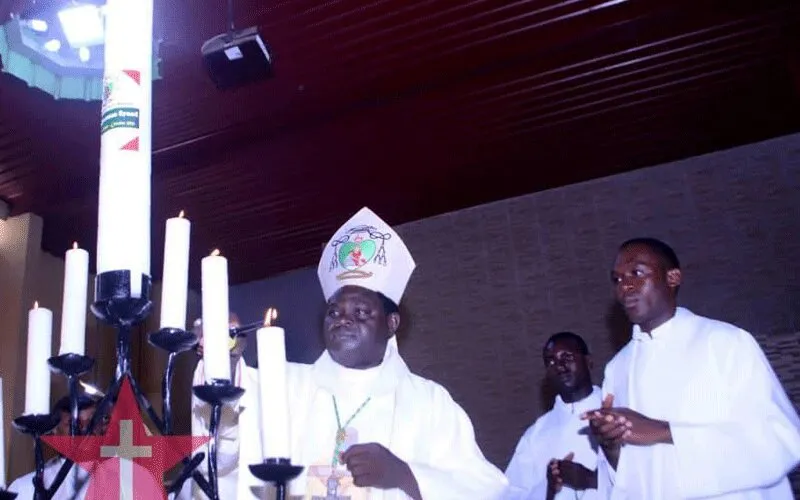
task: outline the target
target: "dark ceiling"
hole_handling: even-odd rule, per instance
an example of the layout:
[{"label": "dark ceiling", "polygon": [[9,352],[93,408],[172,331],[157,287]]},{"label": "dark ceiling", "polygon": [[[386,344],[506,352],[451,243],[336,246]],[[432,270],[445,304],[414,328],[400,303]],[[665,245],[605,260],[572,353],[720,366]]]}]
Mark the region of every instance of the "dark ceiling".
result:
[{"label": "dark ceiling", "polygon": [[[238,27],[259,25],[275,56],[276,78],[235,91],[219,92],[203,71],[199,50],[203,41],[225,30],[224,1],[156,0],[156,36],[162,39],[163,79],[154,83],[153,226],[153,273],[160,274],[163,221],[184,208],[193,222],[193,281],[197,281],[200,258],[217,246],[229,257],[232,284],[316,263],[323,241],[358,208],[367,204],[393,225],[482,203],[800,131],[800,2],[793,0],[723,1],[657,1],[331,0],[235,0]],[[99,103],[57,101],[3,73],[0,77],[0,197],[10,200],[15,214],[32,211],[45,218],[44,249],[60,256],[74,239],[95,248],[99,144]],[[31,1],[5,0],[0,8],[2,19]]]}]

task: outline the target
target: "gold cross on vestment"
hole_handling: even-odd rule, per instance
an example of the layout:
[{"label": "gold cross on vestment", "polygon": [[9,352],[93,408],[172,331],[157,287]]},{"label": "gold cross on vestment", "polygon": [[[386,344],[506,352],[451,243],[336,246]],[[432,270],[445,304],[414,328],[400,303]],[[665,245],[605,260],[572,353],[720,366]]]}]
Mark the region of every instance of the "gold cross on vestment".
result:
[{"label": "gold cross on vestment", "polygon": [[352,498],[349,496],[342,496],[338,495],[339,478],[332,474],[326,481],[327,490],[325,496],[312,496],[312,500],[349,500]]}]

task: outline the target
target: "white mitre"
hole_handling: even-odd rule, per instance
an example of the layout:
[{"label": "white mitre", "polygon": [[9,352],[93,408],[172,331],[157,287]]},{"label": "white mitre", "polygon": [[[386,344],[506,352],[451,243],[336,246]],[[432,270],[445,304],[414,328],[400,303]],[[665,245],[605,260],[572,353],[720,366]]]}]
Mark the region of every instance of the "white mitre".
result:
[{"label": "white mitre", "polygon": [[318,276],[326,301],[342,287],[349,285],[359,286],[382,294],[399,305],[402,296],[416,264],[407,248],[396,232],[368,208],[364,207],[342,226],[337,231],[324,248],[318,268]]}]

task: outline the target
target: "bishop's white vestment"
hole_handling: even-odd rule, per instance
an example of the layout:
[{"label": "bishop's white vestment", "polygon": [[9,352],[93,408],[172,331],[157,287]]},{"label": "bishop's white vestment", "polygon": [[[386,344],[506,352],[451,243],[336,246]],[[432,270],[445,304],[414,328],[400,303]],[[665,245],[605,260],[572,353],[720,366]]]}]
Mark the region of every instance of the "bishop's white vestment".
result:
[{"label": "bishop's white vestment", "polygon": [[[590,435],[587,421],[580,418],[583,413],[600,407],[602,402],[602,390],[595,386],[593,392],[582,400],[566,404],[560,396],[556,396],[553,408],[535,421],[525,432],[518,443],[513,456],[506,470],[509,486],[505,500],[545,500],[547,491],[547,471],[549,463],[552,459],[561,459],[570,453],[574,453],[573,461],[579,463],[591,471],[595,471],[597,467],[597,447]],[[596,500],[597,491],[593,489],[577,491],[565,485],[555,497],[556,500]]]},{"label": "bishop's white vestment", "polygon": [[[333,462],[337,425],[334,397],[341,421],[346,430],[345,445],[374,442],[381,444],[410,466],[424,500],[490,500],[502,498],[508,482],[502,472],[485,459],[477,444],[470,418],[441,385],[411,373],[397,351],[395,343],[390,341],[382,365],[369,370],[354,370],[345,368],[333,361],[326,350],[313,365],[288,363],[287,379],[290,413],[292,463],[305,466],[304,472],[288,486],[290,498],[308,500],[325,499],[331,477],[338,498],[354,500],[401,500],[409,498],[403,491],[355,487],[345,466]],[[262,462],[259,426],[250,422],[240,422],[242,434],[254,437],[242,442],[241,461],[248,464]],[[239,466],[240,498],[273,498],[270,489]],[[243,497],[241,492],[249,489],[249,494]]]},{"label": "bishop's white vestment", "polygon": [[673,443],[648,446],[623,445],[616,471],[610,467],[601,450],[598,462],[598,489],[603,498],[618,500],[675,500],[701,498],[725,500],[789,500],[793,498],[787,475],[800,463],[800,421],[797,414],[759,345],[749,333],[729,324],[696,315],[684,308],[678,308],[674,317],[648,334],[635,325],[631,341],[606,366],[603,393],[614,395],[614,407],[627,407],[648,417],[669,422]]}]

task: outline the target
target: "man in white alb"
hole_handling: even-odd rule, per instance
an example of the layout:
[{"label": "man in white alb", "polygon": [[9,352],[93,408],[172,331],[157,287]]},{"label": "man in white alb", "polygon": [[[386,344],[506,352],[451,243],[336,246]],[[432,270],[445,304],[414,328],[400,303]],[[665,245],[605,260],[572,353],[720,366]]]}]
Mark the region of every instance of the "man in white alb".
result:
[{"label": "man in white alb", "polygon": [[539,418],[526,431],[520,440],[506,471],[510,487],[505,500],[594,500],[596,496],[597,445],[588,431],[588,424],[580,418],[583,412],[601,406],[601,389],[591,383],[591,358],[587,344],[579,335],[571,332],[560,332],[550,337],[544,346],[543,353],[547,382],[558,391],[553,408]]},{"label": "man in white alb", "polygon": [[[399,353],[394,335],[400,323],[398,304],[416,264],[398,234],[369,209],[363,208],[338,230],[324,249],[318,272],[327,305],[323,334],[326,350],[313,365],[289,364],[288,381],[292,462],[306,467],[303,474],[289,484],[289,496],[300,499],[399,500],[490,500],[500,498],[508,484],[501,471],[486,460],[476,442],[472,424],[468,416],[441,385],[411,373]],[[254,464],[263,460],[258,439],[253,439],[244,459]],[[250,476],[253,487],[262,484]],[[260,431],[256,427],[252,429],[254,437]]]},{"label": "man in white alb", "polygon": [[[238,401],[223,406],[219,430],[218,455],[217,463],[219,474],[218,490],[220,499],[236,499],[240,466],[240,448],[242,444],[239,433],[243,421],[252,420],[254,426],[258,420],[258,387],[257,370],[246,365],[243,356],[247,343],[247,336],[237,336],[230,339],[229,345],[231,368],[231,381],[238,387],[245,388],[245,393]],[[197,436],[208,435],[210,422],[211,407],[192,395],[192,435]],[[205,383],[203,357],[204,350],[202,319],[197,319],[193,326],[193,332],[197,335],[199,340],[196,351],[200,359],[194,372],[193,385],[201,385]],[[177,498],[181,500],[208,498],[191,478],[184,483]],[[230,328],[240,327],[239,317],[234,313],[230,313]],[[207,478],[207,459],[196,469]],[[205,445],[194,453],[207,452]]]},{"label": "man in white alb", "polygon": [[620,248],[611,275],[617,298],[634,326],[631,341],[607,364],[603,389],[605,396],[602,406],[585,414],[602,447],[598,462],[598,490],[603,498],[634,500],[677,500],[695,498],[734,500],[791,500],[793,496],[787,476],[800,462],[800,419],[758,344],[749,333],[730,324],[702,317],[676,305],[676,295],[683,278],[677,255],[667,244],[653,238],[639,238],[625,242]]}]

